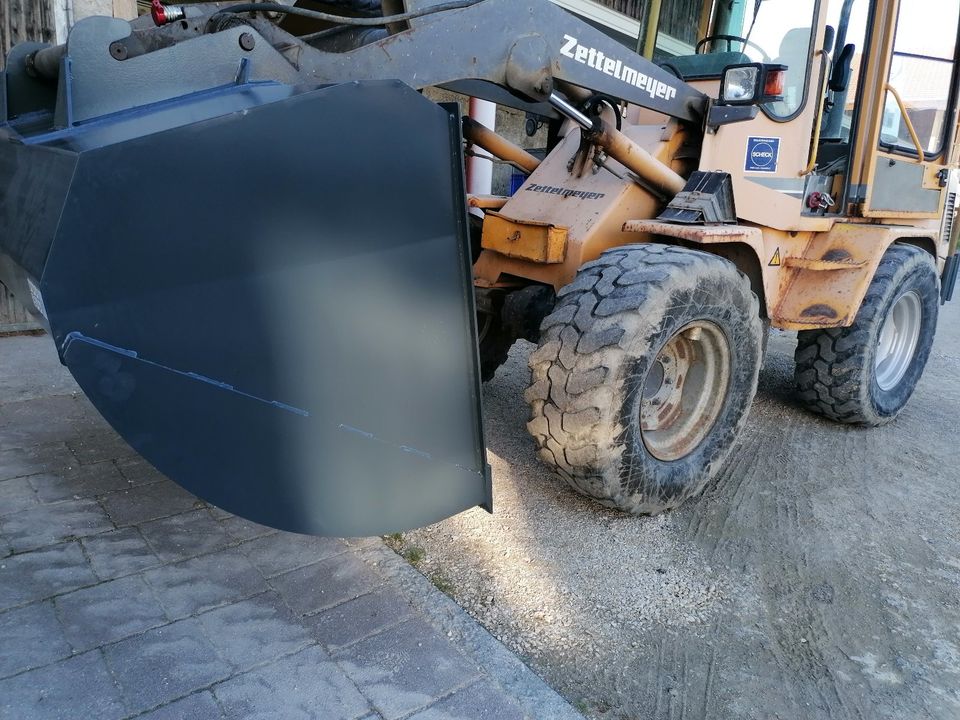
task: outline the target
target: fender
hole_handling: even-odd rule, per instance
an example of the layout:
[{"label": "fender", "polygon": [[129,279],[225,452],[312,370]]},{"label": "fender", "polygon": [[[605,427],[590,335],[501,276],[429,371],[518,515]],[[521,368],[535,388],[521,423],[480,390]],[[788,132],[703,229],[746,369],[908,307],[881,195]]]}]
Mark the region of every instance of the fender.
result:
[{"label": "fender", "polygon": [[[928,238],[916,227],[837,222],[828,232],[786,232],[744,224],[732,225],[682,225],[651,220],[634,220],[624,224],[623,231],[679,240],[702,245],[705,251],[727,256],[750,278],[773,327],[790,330],[808,330],[850,326],[854,321],[884,253],[895,242],[909,242],[924,247],[936,241],[934,232]],[[744,248],[747,253],[735,255],[723,249],[733,246]]]}]

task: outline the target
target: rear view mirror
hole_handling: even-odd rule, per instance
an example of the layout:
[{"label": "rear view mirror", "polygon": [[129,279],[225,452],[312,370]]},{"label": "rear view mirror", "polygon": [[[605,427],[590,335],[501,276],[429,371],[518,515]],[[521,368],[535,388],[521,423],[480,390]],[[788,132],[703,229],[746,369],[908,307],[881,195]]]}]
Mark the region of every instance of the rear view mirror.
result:
[{"label": "rear view mirror", "polygon": [[852,72],[852,62],[855,51],[855,45],[851,44],[847,44],[843,49],[837,58],[829,82],[829,89],[834,92],[838,93],[846,91],[849,86]]}]

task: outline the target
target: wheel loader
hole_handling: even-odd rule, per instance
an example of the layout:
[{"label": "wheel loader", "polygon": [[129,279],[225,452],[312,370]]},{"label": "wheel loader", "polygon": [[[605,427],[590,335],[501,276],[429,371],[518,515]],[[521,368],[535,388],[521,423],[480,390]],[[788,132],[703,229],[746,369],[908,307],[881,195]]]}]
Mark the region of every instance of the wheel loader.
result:
[{"label": "wheel loader", "polygon": [[[735,447],[755,393],[769,328],[797,331],[797,400],[829,420],[873,426],[893,420],[905,407],[929,357],[940,304],[951,298],[957,277],[957,1],[935,19],[898,0],[665,0],[648,3],[641,47],[632,48],[548,0],[301,0],[294,5],[229,1],[174,5],[153,0],[152,13],[132,22],[96,17],[76,23],[65,45],[20,44],[7,56],[0,96],[0,281],[48,326],[59,356],[104,418],[147,460],[200,497],[255,521],[293,531],[337,536],[385,533],[431,523],[471,507],[493,508],[483,432],[481,390],[518,337],[538,344],[530,356],[529,429],[543,462],[578,491],[628,513],[659,513],[700,492]],[[533,153],[462,114],[459,104],[431,101],[435,87],[513,108],[547,128],[545,148]],[[523,184],[509,197],[465,192],[464,153],[480,153],[524,172]]]}]

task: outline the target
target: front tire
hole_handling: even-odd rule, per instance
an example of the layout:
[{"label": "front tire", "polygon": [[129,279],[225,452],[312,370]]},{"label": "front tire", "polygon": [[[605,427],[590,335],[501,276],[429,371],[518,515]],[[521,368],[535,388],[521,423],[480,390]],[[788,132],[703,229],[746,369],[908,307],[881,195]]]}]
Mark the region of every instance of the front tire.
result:
[{"label": "front tire", "polygon": [[922,249],[906,245],[893,245],[884,255],[854,322],[851,327],[799,332],[795,359],[795,379],[800,399],[808,409],[838,422],[877,426],[892,421],[906,406],[925,368],[935,336],[939,307],[939,279],[932,257]]},{"label": "front tire", "polygon": [[515,339],[504,326],[502,315],[504,296],[502,292],[479,291],[477,295],[477,321],[481,379],[484,384],[492,380],[498,368],[505,363]]},{"label": "front tire", "polygon": [[543,461],[577,490],[609,506],[637,514],[654,514],[676,506],[701,490],[729,453],[746,417],[756,389],[761,360],[762,330],[758,302],[747,279],[729,261],[710,254],[671,246],[646,244],[608,250],[596,261],[584,265],[573,282],[559,292],[557,305],[541,326],[541,345],[531,356],[532,384],[525,395],[533,416],[528,425]]}]

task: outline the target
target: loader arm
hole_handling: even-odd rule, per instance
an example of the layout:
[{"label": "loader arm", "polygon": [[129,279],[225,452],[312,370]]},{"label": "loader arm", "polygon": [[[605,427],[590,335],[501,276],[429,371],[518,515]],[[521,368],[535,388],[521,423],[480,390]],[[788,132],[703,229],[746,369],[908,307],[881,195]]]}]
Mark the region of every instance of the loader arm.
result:
[{"label": "loader arm", "polygon": [[46,319],[61,358],[106,420],[151,463],[197,495],[244,517],[283,529],[326,535],[379,534],[428,524],[473,506],[491,507],[492,493],[483,439],[476,326],[458,110],[434,104],[415,91],[430,86],[463,87],[518,105],[578,115],[563,93],[575,86],[647,107],[687,122],[700,122],[707,98],[547,1],[486,0],[460,9],[424,15],[408,25],[389,22],[391,32],[344,34],[335,53],[322,39],[308,44],[266,20],[221,2],[172,9],[170,24],[93,18],[77,23],[64,47],[23,44],[9,54],[0,92],[0,278],[27,307]]},{"label": "loader arm", "polygon": [[[246,80],[325,84],[377,80],[399,80],[416,89],[437,86],[468,86],[473,94],[520,107],[540,104],[544,114],[552,114],[547,101],[559,84],[568,83],[685,121],[699,123],[704,116],[708,97],[547,0],[519,4],[510,0],[482,0],[471,6],[425,16],[408,29],[341,52],[324,51],[289,34],[270,21],[232,14],[232,22],[223,21],[233,3],[219,2],[189,6],[189,21],[160,27],[137,27],[132,35],[129,23],[99,19],[96,28],[82,23],[66,45],[26,55],[21,63],[31,65],[40,83],[57,79],[64,56],[70,59],[72,97],[65,97],[61,87],[59,103],[71,102],[69,121],[61,107],[59,124],[79,121],[209,88],[212,81],[236,78],[237,64],[247,59]],[[242,26],[263,36],[273,52],[258,48],[254,37],[251,50],[225,46],[216,35]],[[187,78],[176,72],[186,58],[195,59],[197,73]],[[7,70],[14,79],[27,74],[22,67]],[[154,62],[143,62],[142,57],[152,55]]]},{"label": "loader arm", "polygon": [[[420,19],[413,28],[344,54],[308,53],[302,68],[319,82],[347,82],[359,79],[400,79],[414,87],[443,86],[466,80],[484,80],[536,100],[546,101],[559,80],[685,121],[696,122],[702,120],[707,100],[706,96],[646,59],[635,54],[591,26],[546,0],[519,3],[514,0],[487,0],[462,10],[440,13]],[[436,61],[437,47],[457,49],[441,62]]]}]

